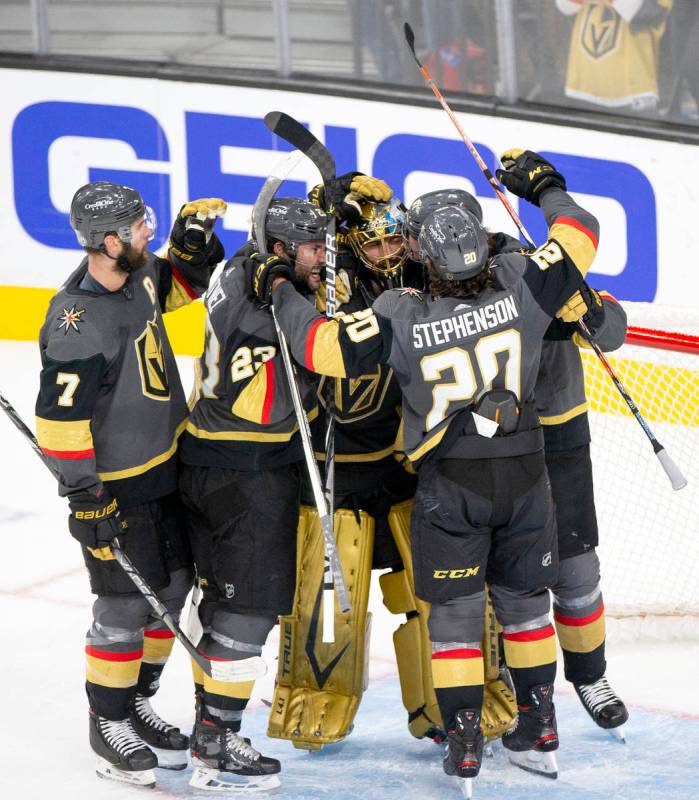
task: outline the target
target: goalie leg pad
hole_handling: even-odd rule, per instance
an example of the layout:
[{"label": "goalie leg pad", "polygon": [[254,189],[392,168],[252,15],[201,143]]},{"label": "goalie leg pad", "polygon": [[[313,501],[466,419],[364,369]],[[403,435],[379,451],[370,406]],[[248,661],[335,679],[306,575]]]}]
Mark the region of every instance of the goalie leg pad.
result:
[{"label": "goalie leg pad", "polygon": [[267,733],[271,737],[291,740],[295,746],[306,749],[318,749],[323,745],[339,741],[349,734],[362,695],[367,683],[367,658],[371,614],[367,614],[374,541],[374,520],[364,512],[360,512],[358,525],[354,512],[346,509],[336,510],[334,519],[338,555],[343,568],[352,609],[344,615],[335,605],[335,643],[322,643],[323,538],[316,509],[302,505],[299,520],[297,558],[297,582],[292,615],[280,618],[280,644],[278,672]]}]

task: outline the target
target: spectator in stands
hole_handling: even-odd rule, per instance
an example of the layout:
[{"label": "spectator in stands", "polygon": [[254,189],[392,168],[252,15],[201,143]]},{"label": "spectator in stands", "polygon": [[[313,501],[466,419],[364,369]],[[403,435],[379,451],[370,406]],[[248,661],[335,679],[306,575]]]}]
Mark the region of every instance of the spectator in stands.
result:
[{"label": "spectator in stands", "polygon": [[672,7],[673,0],[555,0],[559,10],[565,14],[577,14],[571,37],[565,91],[569,98],[607,108],[636,113],[646,113],[655,109],[658,103],[658,44],[664,33],[667,17]]}]

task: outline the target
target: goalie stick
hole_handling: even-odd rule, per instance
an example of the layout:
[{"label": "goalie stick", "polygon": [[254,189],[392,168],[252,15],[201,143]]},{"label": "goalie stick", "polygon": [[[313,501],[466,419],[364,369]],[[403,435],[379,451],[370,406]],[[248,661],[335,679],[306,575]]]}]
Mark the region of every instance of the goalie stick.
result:
[{"label": "goalie stick", "polygon": [[[648,424],[603,351],[592,338],[591,333],[584,321],[580,319],[577,324],[613,382],[618,391],[651,443],[653,450],[670,481],[674,490],[679,490],[687,486],[687,479],[652,432]],[[415,49],[415,35],[411,26],[405,21],[404,32],[406,41],[419,70],[454,125],[490,185],[526,241],[533,248],[537,247],[498,182],[483,160],[441,93],[435,82],[417,56]]]},{"label": "goalie stick", "polygon": [[[273,111],[265,115],[264,121],[268,129],[293,146],[309,158],[318,170],[325,186],[336,177],[336,166],[334,158],[327,148],[306,128],[293,118],[283,112]],[[336,423],[335,400],[335,379],[327,379],[326,404],[326,414],[327,424],[325,438],[325,498],[334,542],[334,481],[335,459],[335,427]],[[334,212],[332,208],[328,216],[328,225],[326,235],[326,272],[325,277],[326,299],[326,318],[333,319],[336,311],[336,221]],[[324,627],[327,623],[328,613],[324,613]],[[329,607],[324,607],[329,613]]]},{"label": "goalie stick", "polygon": [[[171,614],[123,550],[116,536],[109,545],[117,562],[144,597],[152,608],[155,616],[164,623],[181,643],[195,662],[201,667],[208,676],[223,682],[236,682],[253,680],[264,675],[267,671],[262,657],[255,657],[235,662],[221,662],[211,661],[201,654],[175,621]],[[61,478],[59,473],[47,458],[34,435],[8,400],[0,393],[0,405],[16,428],[23,434],[32,448],[57,481]]]},{"label": "goalie stick", "polygon": [[[306,463],[323,536],[324,546],[323,613],[322,642],[334,643],[334,598],[337,591],[339,608],[346,614],[351,608],[341,567],[337,553],[334,531],[332,510],[324,493],[320,474],[314,453],[309,422],[301,399],[296,372],[284,333],[279,325],[272,304],[271,309],[286,374],[302,441]],[[266,180],[256,200],[252,216],[254,234],[260,254],[267,254],[265,227],[267,210],[280,185],[292,170],[303,157],[303,153],[297,151],[288,155]]]}]

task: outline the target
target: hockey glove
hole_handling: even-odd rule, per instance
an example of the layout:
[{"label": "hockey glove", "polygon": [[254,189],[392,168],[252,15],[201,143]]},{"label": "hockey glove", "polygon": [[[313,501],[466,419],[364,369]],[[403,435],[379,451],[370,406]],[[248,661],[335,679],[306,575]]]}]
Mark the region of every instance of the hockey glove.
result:
[{"label": "hockey glove", "polygon": [[574,323],[581,319],[585,322],[592,332],[600,327],[604,318],[604,308],[601,298],[595,290],[585,284],[572,295],[556,313],[556,317],[567,323]]},{"label": "hockey glove", "polygon": [[329,213],[333,210],[337,218],[350,224],[358,222],[361,216],[359,201],[386,202],[392,197],[392,189],[382,180],[356,172],[351,172],[330,181],[325,185],[316,186],[310,195],[310,199]]},{"label": "hockey glove", "polygon": [[512,193],[538,206],[543,192],[551,188],[567,189],[564,177],[545,159],[536,153],[519,149],[512,149],[502,153],[500,158],[503,168],[496,171],[497,178]]},{"label": "hockey glove", "polygon": [[282,277],[292,281],[295,274],[289,261],[275,255],[253,253],[250,257],[245,260],[243,265],[245,269],[248,287],[251,295],[264,304],[271,304],[272,286],[275,278]]},{"label": "hockey glove", "polygon": [[84,546],[89,549],[93,556],[101,560],[109,560],[114,558],[110,545],[111,541],[118,535],[123,536],[128,527],[126,521],[122,519],[116,499],[103,489],[99,495],[86,491],[73,494],[68,498],[71,514],[69,518],[69,530],[72,536]]},{"label": "hockey glove", "polygon": [[186,266],[214,268],[225,256],[224,250],[218,238],[213,232],[213,226],[216,220],[225,214],[227,206],[224,200],[217,198],[206,198],[188,202],[181,208],[171,230],[169,254],[174,263],[180,262]]}]

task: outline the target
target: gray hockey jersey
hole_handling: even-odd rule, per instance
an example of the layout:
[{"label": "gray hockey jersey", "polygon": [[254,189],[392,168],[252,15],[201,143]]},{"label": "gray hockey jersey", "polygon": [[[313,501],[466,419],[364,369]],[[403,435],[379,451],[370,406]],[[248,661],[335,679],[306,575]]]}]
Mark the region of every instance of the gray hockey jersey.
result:
[{"label": "gray hockey jersey", "polygon": [[39,338],[42,362],[41,383],[36,405],[36,428],[39,445],[61,474],[59,492],[64,496],[76,491],[99,488],[104,481],[122,506],[146,502],[176,489],[176,444],[185,424],[187,407],[176,364],[164,327],[162,314],[188,303],[199,294],[168,260],[151,255],[146,266],[131,275],[119,291],[99,294],[79,288],[87,269],[87,257],[52,299]]},{"label": "gray hockey jersey", "polygon": [[[386,361],[394,370],[403,394],[404,445],[410,460],[417,464],[440,444],[450,430],[449,445],[439,451],[444,455],[467,458],[508,457],[542,449],[543,438],[534,405],[534,392],[544,332],[558,309],[576,291],[594,258],[598,237],[598,222],[560,189],[548,190],[541,203],[549,228],[549,240],[532,254],[512,253],[496,255],[490,262],[493,283],[475,298],[427,297],[414,290],[393,290],[382,294],[371,308],[331,320],[319,317],[288,283],[276,287],[273,297],[278,318],[289,339],[294,357],[311,370],[341,377],[357,375],[371,363]],[[481,396],[494,387],[511,391],[520,405],[520,424],[515,432],[485,436],[472,415]]]}]

